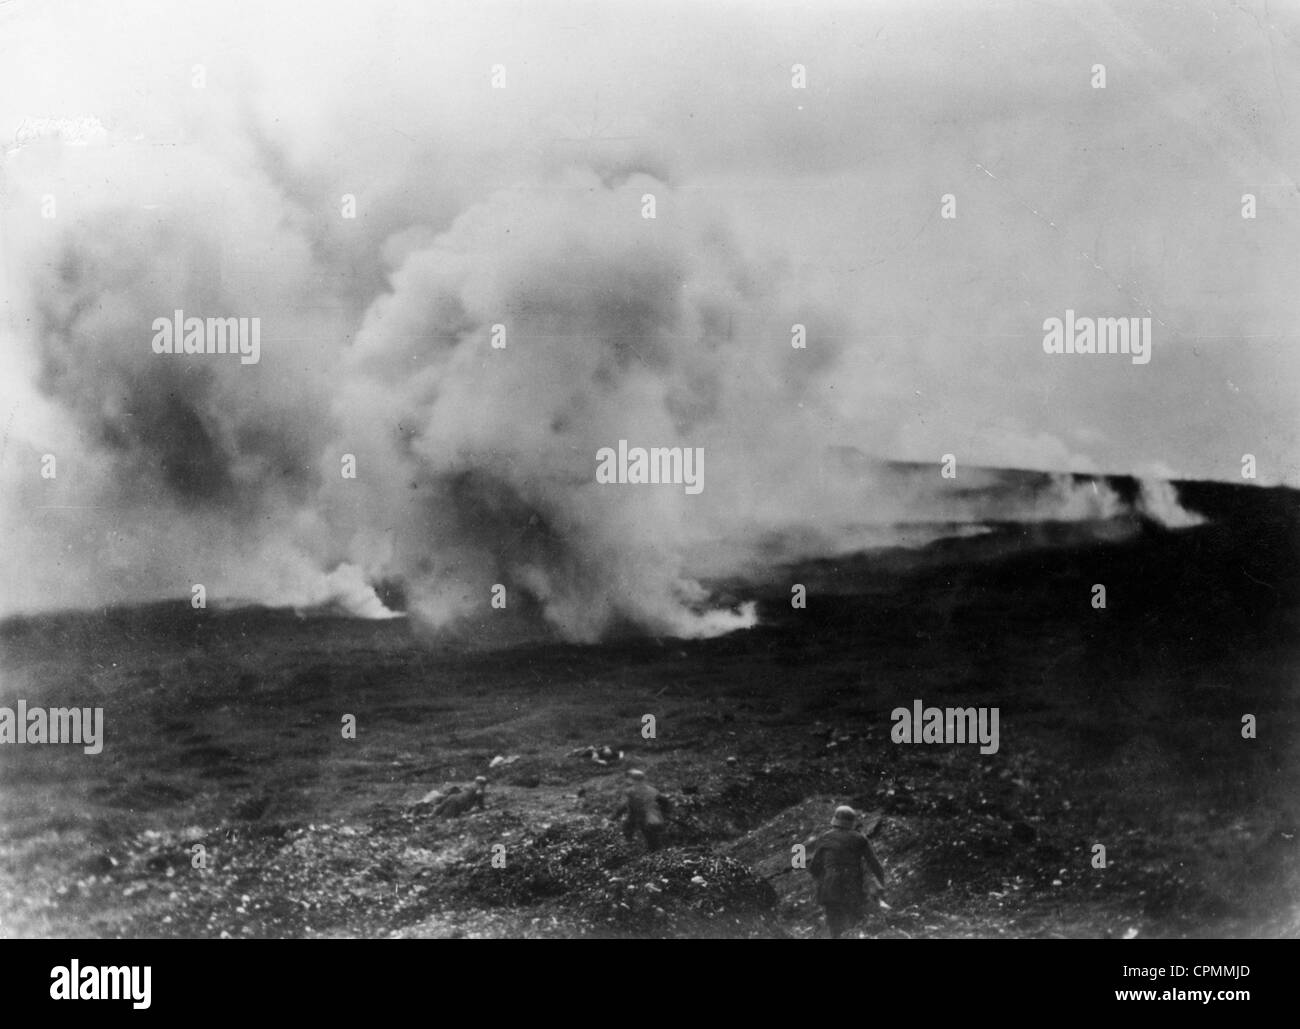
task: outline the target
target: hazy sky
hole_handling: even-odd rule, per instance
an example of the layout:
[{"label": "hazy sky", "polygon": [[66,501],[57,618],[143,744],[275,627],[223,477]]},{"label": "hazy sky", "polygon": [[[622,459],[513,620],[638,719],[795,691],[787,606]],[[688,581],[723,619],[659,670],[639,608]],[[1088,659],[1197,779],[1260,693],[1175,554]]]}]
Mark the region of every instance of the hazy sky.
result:
[{"label": "hazy sky", "polygon": [[[101,532],[110,473],[120,495],[151,492],[144,469],[190,456],[175,502],[199,520],[260,519],[271,480],[285,531],[331,539],[312,548],[372,569],[390,560],[366,544],[337,542],[338,500],[318,504],[314,478],[276,469],[305,466],[358,411],[407,406],[464,448],[503,449],[473,418],[537,387],[558,398],[575,372],[564,349],[485,402],[466,356],[416,387],[406,348],[513,310],[533,333],[646,323],[650,337],[696,332],[696,342],[664,344],[658,386],[620,378],[619,408],[655,388],[677,437],[707,422],[711,443],[788,430],[806,451],[821,442],[912,460],[1145,473],[1241,482],[1242,455],[1256,455],[1259,483],[1300,484],[1296,412],[1300,301],[1300,8],[1265,2],[771,3],[13,3],[0,6],[0,141],[4,146],[0,420],[6,428],[0,475],[16,497],[40,453],[64,452],[85,477],[61,500],[101,512],[60,523],[69,540]],[[186,304],[264,317],[263,366],[235,392],[226,367],[175,387],[140,354],[151,318]],[[1070,309],[1082,316],[1152,318],[1153,358],[1043,353],[1043,322]],[[579,443],[614,442],[621,426],[606,411],[586,419]],[[690,316],[628,300],[646,290],[684,291]],[[584,285],[624,266],[630,271],[599,294],[619,301],[592,315]],[[716,331],[738,357],[712,361],[690,350]],[[83,123],[32,139],[34,118]],[[790,350],[791,323],[808,324],[808,351]],[[639,218],[643,192],[658,196],[653,226]],[[339,218],[341,195],[357,197],[357,220]],[[559,399],[528,415],[561,422]],[[942,195],[955,196],[956,219],[940,217]],[[1241,217],[1245,193],[1256,196],[1257,217]],[[560,398],[582,417],[591,397]],[[803,65],[807,88],[792,88],[793,65]],[[9,500],[5,520],[31,519]]]}]

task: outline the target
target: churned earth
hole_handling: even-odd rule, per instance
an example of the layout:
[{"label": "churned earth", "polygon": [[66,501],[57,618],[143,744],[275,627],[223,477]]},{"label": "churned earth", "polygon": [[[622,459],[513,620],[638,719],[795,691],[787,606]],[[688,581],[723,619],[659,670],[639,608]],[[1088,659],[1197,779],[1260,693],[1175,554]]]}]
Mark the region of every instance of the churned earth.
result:
[{"label": "churned earth", "polygon": [[[626,638],[588,647],[543,640],[487,649],[422,640],[406,621],[373,622],[263,610],[199,611],[178,604],[11,620],[0,631],[0,704],[103,706],[107,737],[101,755],[54,745],[0,746],[0,935],[82,937],[812,937],[822,930],[809,876],[796,859],[839,802],[862,809],[888,874],[887,903],[861,926],[872,938],[1300,936],[1300,749],[1296,502],[1293,492],[1209,487],[1183,496],[1212,517],[1205,525],[1171,532],[1138,521],[1105,527],[992,525],[983,536],[775,568],[763,582],[715,583],[718,594],[761,598],[759,628],[708,641]],[[999,748],[892,742],[890,711],[919,699],[927,705],[999,708]],[[677,803],[667,848],[649,855],[610,821],[631,765]],[[490,779],[485,810],[442,821],[421,798],[481,774]],[[603,766],[578,750],[606,744],[624,756]],[[808,586],[807,609],[790,608],[793,582]],[[1094,583],[1107,586],[1105,610],[1090,605]],[[1242,738],[1244,715],[1255,716],[1257,737]],[[356,716],[356,739],[340,732],[347,714]],[[644,715],[655,716],[655,739],[642,737]],[[491,637],[487,610],[476,636]]]}]

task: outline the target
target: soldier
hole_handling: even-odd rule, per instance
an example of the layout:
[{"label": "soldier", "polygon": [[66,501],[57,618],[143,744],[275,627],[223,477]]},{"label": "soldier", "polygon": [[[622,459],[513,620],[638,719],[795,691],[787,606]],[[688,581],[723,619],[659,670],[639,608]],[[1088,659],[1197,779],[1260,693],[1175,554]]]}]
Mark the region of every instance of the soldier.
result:
[{"label": "soldier", "polygon": [[845,930],[859,921],[864,914],[866,895],[863,882],[868,871],[874,876],[879,888],[883,888],[884,872],[867,838],[855,830],[859,815],[850,806],[838,806],[832,818],[832,828],[817,840],[809,869],[817,884],[817,901],[823,906],[830,938],[839,939]]},{"label": "soldier", "polygon": [[671,801],[645,781],[645,773],[637,768],[628,772],[631,783],[626,793],[623,803],[615,814],[616,818],[626,814],[624,825],[624,836],[630,840],[638,831],[643,835],[648,851],[656,851],[661,846],[665,825],[665,820],[671,813]]},{"label": "soldier", "polygon": [[465,814],[474,808],[485,809],[484,802],[487,780],[485,776],[478,776],[470,789],[451,793],[440,801],[434,809],[434,815],[441,817],[456,817]]}]

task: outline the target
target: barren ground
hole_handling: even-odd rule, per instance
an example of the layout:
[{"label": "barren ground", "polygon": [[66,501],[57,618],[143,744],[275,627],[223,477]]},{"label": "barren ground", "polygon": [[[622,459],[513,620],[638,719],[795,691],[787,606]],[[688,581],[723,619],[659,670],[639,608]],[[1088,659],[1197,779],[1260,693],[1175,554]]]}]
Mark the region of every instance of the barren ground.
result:
[{"label": "barren ground", "polygon": [[[1253,515],[1253,534],[1237,523],[1108,543],[1039,540],[1030,548],[1016,531],[907,553],[809,565],[754,587],[766,596],[762,627],[709,642],[633,639],[589,647],[541,641],[490,651],[418,641],[405,621],[376,623],[266,611],[194,612],[180,605],[10,621],[0,635],[0,703],[104,706],[108,741],[98,757],[69,746],[14,746],[0,752],[0,933],[7,936],[812,936],[821,928],[808,873],[791,869],[792,846],[820,831],[837,801],[879,816],[873,839],[888,872],[890,911],[873,914],[863,930],[876,937],[1271,936],[1300,934],[1294,521]],[[929,704],[1000,707],[1000,750],[891,743],[889,712],[917,698]],[[669,849],[647,856],[609,824],[627,765],[638,765],[679,804]],[[432,787],[489,775],[488,810],[441,822],[417,803]],[[623,762],[603,767],[569,752],[587,743],[623,748]],[[788,609],[788,581],[810,585],[808,611]],[[1091,583],[1108,584],[1108,610],[1089,608]],[[1241,715],[1256,714],[1260,737],[1242,739]],[[639,736],[644,713],[656,715],[657,740]],[[341,738],[343,714],[357,716],[358,739]],[[1093,844],[1106,846],[1108,868],[1091,867]],[[506,868],[491,867],[492,845],[505,845]],[[192,868],[192,845],[206,848],[206,868]],[[488,771],[495,755],[519,759]]]}]

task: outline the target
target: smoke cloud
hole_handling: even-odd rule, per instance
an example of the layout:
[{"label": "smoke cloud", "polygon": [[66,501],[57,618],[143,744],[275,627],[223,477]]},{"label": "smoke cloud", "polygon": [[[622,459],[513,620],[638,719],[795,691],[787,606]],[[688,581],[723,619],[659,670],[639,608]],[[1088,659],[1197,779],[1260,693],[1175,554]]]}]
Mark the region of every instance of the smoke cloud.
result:
[{"label": "smoke cloud", "polygon": [[[201,19],[194,38],[171,46],[185,57],[111,73],[120,88],[100,111],[88,91],[62,97],[87,111],[27,111],[25,116],[97,116],[106,130],[73,145],[24,137],[7,156],[4,348],[13,379],[5,388],[0,612],[181,596],[201,582],[215,603],[337,604],[362,617],[393,616],[375,588],[396,589],[419,624],[445,630],[488,615],[494,586],[504,585],[508,608],[579,641],[626,629],[693,638],[753,625],[754,605],[719,606],[704,583],[760,559],[773,535],[802,538],[829,552],[905,540],[920,522],[978,521],[998,514],[950,489],[936,474],[928,485],[902,481],[879,462],[828,458],[836,448],[880,454],[897,438],[864,438],[835,390],[869,376],[870,337],[832,279],[763,240],[756,225],[694,185],[661,125],[632,119],[623,130],[574,132],[537,112],[578,107],[526,96],[511,110],[485,86],[482,56],[407,72],[402,25],[358,48],[345,27],[315,26],[311,41],[344,88],[302,73],[315,65],[279,24],[226,63],[209,56],[204,90],[188,80],[204,49]],[[232,355],[154,354],[150,324],[179,310],[193,316],[261,319],[261,361],[248,366]],[[705,489],[596,482],[596,452],[625,440],[634,446],[702,449]],[[1120,501],[1062,479],[1052,492],[1000,513],[1033,518],[1112,518]],[[1168,484],[1143,489],[1143,506],[1170,525],[1188,524]],[[1044,436],[1015,430],[1012,453],[1039,452]],[[128,30],[147,40],[160,32],[136,9]],[[152,107],[132,102],[135,78],[154,86]],[[217,39],[239,18],[211,15]],[[792,348],[795,325],[817,345]],[[40,475],[45,454],[56,458],[56,475]],[[1070,459],[1048,446],[1055,471]]]}]

